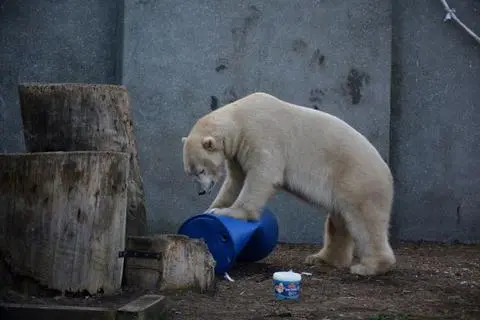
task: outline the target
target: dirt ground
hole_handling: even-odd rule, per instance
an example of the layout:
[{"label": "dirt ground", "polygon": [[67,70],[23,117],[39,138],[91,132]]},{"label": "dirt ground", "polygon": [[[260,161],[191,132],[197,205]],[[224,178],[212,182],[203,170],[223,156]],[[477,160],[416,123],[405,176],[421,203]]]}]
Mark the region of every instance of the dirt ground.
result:
[{"label": "dirt ground", "polygon": [[[162,292],[167,296],[170,320],[303,320],[365,319],[369,320],[460,319],[473,319],[480,320],[480,246],[424,244],[401,244],[394,246],[398,263],[395,269],[387,275],[368,278],[363,278],[349,274],[347,270],[338,270],[325,266],[306,267],[303,263],[305,256],[318,250],[319,246],[305,245],[279,244],[273,253],[261,262],[245,264],[237,264],[229,274],[236,282],[232,282],[219,278],[215,292],[203,294],[188,291],[178,292]],[[11,302],[24,303],[118,307],[141,295],[141,292],[124,292],[108,297],[97,296],[70,298],[72,297],[40,297],[24,296],[10,290],[0,295],[0,300]],[[301,297],[299,301],[275,301],[273,293],[272,276],[275,271],[287,271],[291,269],[297,272],[310,272],[311,276],[303,275]]]},{"label": "dirt ground", "polygon": [[[175,320],[203,319],[208,320],[255,320],[292,319],[296,320],[347,319],[400,319],[480,319],[480,246],[443,245],[425,244],[401,244],[394,247],[398,263],[395,270],[386,275],[368,278],[363,278],[349,274],[347,270],[337,270],[324,266],[307,267],[302,263],[306,255],[318,250],[319,246],[280,244],[268,258],[261,262],[236,266],[229,274],[235,281],[219,280],[215,294],[209,295],[184,292],[169,295],[170,319]],[[275,301],[273,294],[272,276],[274,272],[289,269],[299,272],[311,272],[311,276],[303,275],[301,297],[299,301]]]}]

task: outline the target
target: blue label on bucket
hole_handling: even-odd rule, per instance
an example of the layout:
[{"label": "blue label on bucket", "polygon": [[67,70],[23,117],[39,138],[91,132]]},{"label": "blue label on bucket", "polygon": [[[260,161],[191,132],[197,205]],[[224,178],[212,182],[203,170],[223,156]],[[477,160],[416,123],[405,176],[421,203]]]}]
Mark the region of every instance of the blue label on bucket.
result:
[{"label": "blue label on bucket", "polygon": [[273,280],[274,284],[275,294],[276,299],[281,300],[295,300],[299,298],[300,294],[300,282],[294,281],[285,281]]}]

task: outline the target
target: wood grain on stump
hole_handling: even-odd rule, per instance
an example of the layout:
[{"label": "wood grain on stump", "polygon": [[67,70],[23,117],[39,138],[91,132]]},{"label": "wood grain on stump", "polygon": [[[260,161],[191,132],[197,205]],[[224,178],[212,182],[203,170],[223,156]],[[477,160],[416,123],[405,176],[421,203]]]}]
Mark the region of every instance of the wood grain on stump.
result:
[{"label": "wood grain on stump", "polygon": [[204,241],[199,239],[192,239],[184,235],[162,234],[145,237],[127,237],[127,243],[126,250],[131,252],[150,253],[158,253],[158,258],[127,257],[125,263],[125,278],[127,286],[144,289],[158,289],[162,290],[175,289],[192,289],[201,292],[206,292],[214,289],[215,281],[215,261]]},{"label": "wood grain on stump", "polygon": [[19,85],[19,94],[26,147],[28,152],[71,151],[109,151],[126,152],[130,154],[130,175],[128,184],[127,235],[143,235],[147,233],[146,222],[146,214],[143,184],[141,177],[128,93],[126,87],[119,85],[62,83],[58,84],[45,84],[33,83]]},{"label": "wood grain on stump", "polygon": [[0,155],[0,255],[13,274],[31,278],[50,289],[75,292],[86,290],[90,293],[101,291],[111,293],[120,288],[122,279],[123,261],[118,258],[118,253],[124,249],[125,237],[127,198],[127,182],[129,166],[129,154],[117,152],[50,152],[48,153],[8,154]]}]

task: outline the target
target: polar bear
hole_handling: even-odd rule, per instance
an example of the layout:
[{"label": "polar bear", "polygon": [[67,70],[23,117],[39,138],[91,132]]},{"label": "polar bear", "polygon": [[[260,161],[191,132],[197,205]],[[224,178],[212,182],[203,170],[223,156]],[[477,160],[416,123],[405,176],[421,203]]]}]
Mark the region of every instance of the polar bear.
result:
[{"label": "polar bear", "polygon": [[[237,219],[258,220],[261,209],[278,190],[284,190],[315,206],[322,206],[329,211],[325,222],[323,247],[319,252],[306,257],[305,264],[315,264],[321,261],[338,268],[350,267],[350,273],[366,276],[386,273],[397,263],[389,241],[389,228],[393,195],[393,181],[390,169],[373,145],[361,134],[341,119],[324,112],[286,102],[266,93],[256,92],[239,99],[205,115],[196,122],[187,137],[182,137],[184,172],[197,182],[199,194],[209,193],[222,176],[222,169],[226,169],[226,176],[217,196],[208,209],[219,215],[227,215]],[[359,261],[352,265],[354,253]]]}]

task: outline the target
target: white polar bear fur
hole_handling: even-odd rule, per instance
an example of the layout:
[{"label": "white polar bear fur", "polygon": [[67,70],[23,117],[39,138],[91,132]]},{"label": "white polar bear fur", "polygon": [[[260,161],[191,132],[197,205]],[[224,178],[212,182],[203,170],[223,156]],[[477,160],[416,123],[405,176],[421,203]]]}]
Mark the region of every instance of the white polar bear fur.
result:
[{"label": "white polar bear fur", "polygon": [[[256,92],[209,113],[198,120],[187,137],[182,138],[184,147],[183,152],[185,173],[196,178],[202,193],[209,192],[221,176],[222,164],[226,164],[226,178],[217,196],[209,208],[216,214],[231,216],[235,218],[254,220],[258,219],[262,208],[278,190],[283,189],[315,206],[323,206],[329,213],[325,221],[324,244],[320,251],[307,257],[305,263],[312,264],[322,261],[338,268],[349,267],[352,274],[373,275],[388,272],[394,265],[396,260],[389,242],[389,228],[393,195],[393,179],[389,168],[376,149],[365,137],[339,118],[329,114],[283,101],[269,94]],[[352,265],[354,252],[360,261]]]}]

